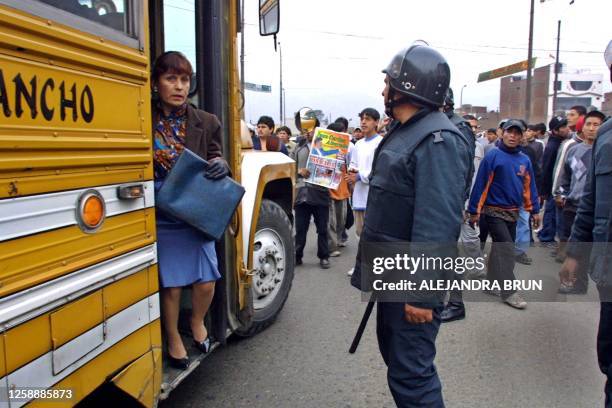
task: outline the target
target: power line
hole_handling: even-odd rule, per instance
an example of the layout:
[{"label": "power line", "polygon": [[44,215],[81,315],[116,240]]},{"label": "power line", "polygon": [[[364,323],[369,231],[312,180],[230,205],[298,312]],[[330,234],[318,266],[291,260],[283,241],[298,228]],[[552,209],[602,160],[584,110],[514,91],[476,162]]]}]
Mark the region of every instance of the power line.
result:
[{"label": "power line", "polygon": [[[512,53],[490,52],[481,50],[461,48],[443,46],[439,45],[432,45],[436,48],[457,51],[482,54],[503,56],[516,55],[516,53]],[[564,50],[560,50],[560,52],[568,53],[577,52],[581,52],[591,54],[601,54],[601,52],[591,51],[580,51]],[[520,51],[526,50],[526,48],[500,47],[498,48],[502,48]],[[545,52],[556,52],[556,50],[538,49],[534,49],[534,51]],[[493,48],[493,46],[490,47]]]},{"label": "power line", "polygon": [[[516,50],[526,50],[526,47],[514,47],[504,46],[486,45],[470,44],[466,44],[466,45],[478,47],[489,48],[511,49]],[[560,52],[573,53],[586,53],[601,54],[601,51],[583,50],[560,50]],[[556,52],[556,49],[543,49],[533,48],[534,51],[552,52]]]},{"label": "power line", "polygon": [[[338,36],[363,39],[382,40],[386,39],[383,37],[379,37],[363,35],[358,34],[346,33],[342,33],[322,30],[318,30],[302,28],[298,28],[292,27],[291,30],[309,32]],[[245,25],[255,26],[258,24],[252,23],[246,23],[245,21]]]}]

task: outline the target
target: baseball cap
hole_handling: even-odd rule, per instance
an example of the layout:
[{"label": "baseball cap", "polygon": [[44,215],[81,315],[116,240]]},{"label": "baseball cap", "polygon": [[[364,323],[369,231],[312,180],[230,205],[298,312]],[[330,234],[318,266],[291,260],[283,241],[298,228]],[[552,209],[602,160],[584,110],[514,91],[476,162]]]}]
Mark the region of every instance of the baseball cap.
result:
[{"label": "baseball cap", "polygon": [[566,118],[562,116],[555,116],[550,120],[549,124],[549,128],[552,132],[552,130],[557,130],[561,127],[566,126],[568,122]]},{"label": "baseball cap", "polygon": [[525,125],[523,121],[515,119],[508,119],[503,125],[503,130],[507,130],[511,128],[517,128],[521,133],[522,134],[525,130]]}]

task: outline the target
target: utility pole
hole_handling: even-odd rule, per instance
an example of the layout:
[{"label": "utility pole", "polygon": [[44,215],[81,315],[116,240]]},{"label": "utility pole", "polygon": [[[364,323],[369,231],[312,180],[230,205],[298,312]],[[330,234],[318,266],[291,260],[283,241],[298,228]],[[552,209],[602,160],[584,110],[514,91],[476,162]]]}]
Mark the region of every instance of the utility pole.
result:
[{"label": "utility pole", "polygon": [[528,124],[530,120],[531,108],[532,75],[532,65],[533,43],[533,37],[534,15],[534,0],[530,0],[530,14],[529,37],[528,50],[527,73],[526,88],[525,111],[525,119]]},{"label": "utility pole", "polygon": [[553,95],[552,108],[552,113],[554,116],[557,108],[557,89],[559,69],[559,60],[560,38],[561,20],[558,20],[557,44],[556,53],[555,65],[554,76]]},{"label": "utility pole", "polygon": [[283,113],[282,124],[285,125],[286,107],[286,94],[285,89],[282,90],[283,96],[283,110],[282,108]]},{"label": "utility pole", "polygon": [[279,41],[278,45],[279,53],[280,69],[280,73],[279,96],[279,108],[280,118],[279,122],[283,125],[285,124],[285,121],[283,109],[283,72],[282,55],[282,51],[281,44]]}]

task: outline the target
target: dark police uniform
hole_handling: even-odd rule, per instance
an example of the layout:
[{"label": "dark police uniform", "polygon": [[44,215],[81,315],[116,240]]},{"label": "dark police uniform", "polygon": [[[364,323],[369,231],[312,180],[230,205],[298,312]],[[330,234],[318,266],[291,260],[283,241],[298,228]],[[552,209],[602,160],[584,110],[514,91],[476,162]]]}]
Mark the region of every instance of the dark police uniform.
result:
[{"label": "dark police uniform", "polygon": [[[465,187],[468,179],[472,156],[469,141],[461,134],[444,113],[424,108],[403,124],[395,125],[378,147],[373,164],[364,229],[360,241],[355,270],[351,280],[352,285],[362,290],[369,290],[370,271],[362,270],[361,257],[363,246],[370,242],[380,243],[389,242],[451,243],[457,241],[462,223],[465,198]],[[433,309],[433,322],[423,324],[412,324],[405,320],[404,302],[377,302],[377,334],[380,351],[388,369],[388,383],[395,401],[399,407],[444,407],[441,386],[434,363],[436,350],[435,341],[440,324],[441,299],[442,293],[430,298],[410,298],[408,293],[406,302],[417,307]]]},{"label": "dark police uniform", "polygon": [[581,199],[567,249],[568,256],[578,259],[588,260],[590,276],[596,284],[599,291],[601,303],[600,317],[597,340],[597,351],[599,366],[602,372],[607,378],[605,389],[605,408],[612,408],[612,250],[612,119],[608,119],[600,128],[593,147],[593,154],[583,197]]}]

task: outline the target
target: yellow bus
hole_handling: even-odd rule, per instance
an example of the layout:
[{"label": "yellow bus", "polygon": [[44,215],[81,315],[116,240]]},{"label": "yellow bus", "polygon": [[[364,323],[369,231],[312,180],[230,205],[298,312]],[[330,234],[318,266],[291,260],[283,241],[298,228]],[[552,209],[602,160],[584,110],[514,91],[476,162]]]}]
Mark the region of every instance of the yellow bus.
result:
[{"label": "yellow bus", "polygon": [[[69,406],[88,401],[102,389],[112,389],[146,406],[154,406],[194,370],[205,356],[190,350],[191,364],[187,371],[172,370],[164,364],[164,344],[160,328],[152,160],[150,66],[156,56],[169,49],[185,52],[196,69],[190,100],[198,107],[218,116],[223,125],[225,158],[229,161],[233,176],[247,191],[224,237],[216,246],[222,278],[218,283],[212,306],[205,320],[215,347],[223,344],[232,333],[248,337],[272,323],[283,306],[291,286],[294,263],[292,207],[295,163],[281,153],[253,151],[240,127],[244,97],[239,81],[237,45],[240,26],[240,0],[0,0],[0,406],[18,407],[24,405]],[[245,1],[245,6],[260,7],[261,34],[275,34],[278,29],[278,0]],[[182,304],[189,305],[189,291],[185,291]],[[180,315],[189,316],[189,308],[185,306]]]}]

